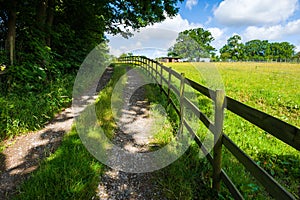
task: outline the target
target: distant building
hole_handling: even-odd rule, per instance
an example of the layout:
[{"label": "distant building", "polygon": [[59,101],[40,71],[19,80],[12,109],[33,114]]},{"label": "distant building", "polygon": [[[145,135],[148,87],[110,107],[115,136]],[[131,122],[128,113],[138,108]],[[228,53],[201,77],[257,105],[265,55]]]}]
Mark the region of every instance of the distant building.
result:
[{"label": "distant building", "polygon": [[160,57],[158,60],[161,62],[167,62],[165,63],[174,62],[181,62],[180,58],[176,57]]},{"label": "distant building", "polygon": [[200,58],[199,62],[210,62],[212,60],[209,58]]}]

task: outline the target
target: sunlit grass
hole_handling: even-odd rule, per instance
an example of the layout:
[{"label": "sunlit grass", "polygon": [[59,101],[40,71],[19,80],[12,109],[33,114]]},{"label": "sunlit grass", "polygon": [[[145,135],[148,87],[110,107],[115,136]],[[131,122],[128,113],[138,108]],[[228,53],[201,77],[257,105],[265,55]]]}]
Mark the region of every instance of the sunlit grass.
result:
[{"label": "sunlit grass", "polygon": [[[156,171],[157,181],[161,189],[163,196],[168,199],[216,199],[218,196],[216,192],[211,188],[210,173],[210,167],[207,160],[201,158],[199,155],[201,155],[200,150],[193,141],[191,145],[187,150],[180,158],[165,168]],[[170,143],[170,141],[176,137],[179,124],[179,118],[170,104],[168,104],[168,101],[165,95],[161,94],[159,86],[149,85],[146,86],[147,92],[147,97],[152,106],[156,106],[159,105],[165,108],[166,112],[166,118],[162,128],[154,136],[152,143],[159,146],[155,146],[154,150],[159,147],[160,148]],[[157,118],[163,118],[160,112],[154,109],[153,117]]]},{"label": "sunlit grass", "polygon": [[[205,80],[211,80],[211,76],[216,76],[215,72],[219,73],[221,78],[216,81],[221,80],[225,90],[226,95],[253,107],[263,111],[296,126],[300,127],[299,109],[300,105],[300,94],[299,90],[300,76],[300,64],[278,63],[167,63],[166,65],[181,73],[185,73],[186,77],[187,77],[206,86]],[[208,72],[204,73],[203,72],[211,70],[211,73]],[[203,75],[207,75],[204,78]]]},{"label": "sunlit grass", "polygon": [[[185,76],[208,87],[217,87],[222,88],[221,83],[213,83],[221,80],[227,95],[250,106],[272,115],[295,126],[300,126],[300,111],[299,113],[300,101],[299,85],[300,79],[300,64],[278,63],[166,63],[179,73],[185,73]],[[274,137],[251,124],[245,120],[226,110],[224,125],[224,132],[242,149],[255,160],[258,164],[264,168],[291,192],[296,196],[298,195],[298,187],[300,183],[300,152],[278,140]],[[265,198],[265,193],[258,183],[254,182],[250,175],[244,171],[243,167],[236,164],[233,158],[228,152],[224,154],[223,167],[236,184],[242,191],[246,198]],[[216,76],[216,70],[222,79]],[[211,115],[205,108],[204,112]],[[211,76],[207,71],[212,70]]]}]

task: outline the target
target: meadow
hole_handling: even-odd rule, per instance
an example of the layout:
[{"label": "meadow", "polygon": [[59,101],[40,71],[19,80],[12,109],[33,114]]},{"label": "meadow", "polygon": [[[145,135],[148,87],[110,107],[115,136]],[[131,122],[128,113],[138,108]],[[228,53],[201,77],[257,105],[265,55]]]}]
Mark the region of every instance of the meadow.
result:
[{"label": "meadow", "polygon": [[[185,76],[208,87],[216,89],[218,88],[225,89],[226,95],[241,102],[271,115],[297,127],[300,127],[300,94],[299,90],[300,76],[300,64],[278,63],[163,63],[167,66],[178,72],[186,74]],[[235,143],[262,167],[267,171],[281,184],[291,192],[294,196],[299,197],[298,190],[300,183],[300,152],[293,148],[287,145],[241,118],[230,112],[225,110],[224,131]],[[241,191],[245,198],[250,198],[263,199],[268,197],[261,185],[254,180],[244,168],[227,150],[223,148],[224,152],[223,164],[223,168],[237,186]],[[211,116],[211,109],[207,109],[203,107],[205,113]],[[204,97],[198,96],[200,108]]]}]

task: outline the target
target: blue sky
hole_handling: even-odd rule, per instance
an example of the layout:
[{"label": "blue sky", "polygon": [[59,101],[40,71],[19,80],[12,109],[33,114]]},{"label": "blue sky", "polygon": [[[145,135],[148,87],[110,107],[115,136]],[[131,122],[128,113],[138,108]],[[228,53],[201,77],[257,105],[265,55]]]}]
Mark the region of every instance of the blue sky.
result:
[{"label": "blue sky", "polygon": [[180,10],[177,16],[171,19],[167,18],[164,22],[143,28],[139,32],[135,32],[133,37],[126,39],[119,35],[115,36],[107,35],[110,40],[109,46],[112,54],[117,56],[124,52],[132,52],[137,55],[142,54],[153,58],[165,55],[168,48],[173,45],[179,32],[188,29],[200,27],[210,31],[215,39],[212,44],[215,48],[219,49],[226,44],[227,39],[235,34],[239,34],[244,42],[255,39],[266,40],[273,42],[287,41],[297,46],[296,51],[300,51],[300,0],[186,0],[178,5]]}]

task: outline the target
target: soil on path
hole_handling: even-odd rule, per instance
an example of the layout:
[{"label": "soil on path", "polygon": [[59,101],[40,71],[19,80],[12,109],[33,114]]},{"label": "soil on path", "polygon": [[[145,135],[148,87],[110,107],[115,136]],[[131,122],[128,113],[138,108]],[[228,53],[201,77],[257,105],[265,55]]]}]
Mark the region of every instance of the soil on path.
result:
[{"label": "soil on path", "polygon": [[[0,153],[0,199],[8,199],[16,193],[19,185],[30,176],[30,173],[37,169],[41,160],[47,157],[57,149],[61,143],[64,134],[70,131],[74,118],[78,113],[73,112],[72,108],[67,108],[59,114],[41,130],[36,132],[31,132],[25,135],[19,136],[4,142],[5,150]],[[107,67],[99,82],[95,84],[95,86],[87,92],[87,98],[84,97],[81,101],[81,105],[87,105],[93,102],[98,96],[94,93],[97,86],[96,92],[100,91],[109,81],[113,71],[113,67]],[[84,110],[84,107],[80,108]]]},{"label": "soil on path", "polygon": [[[127,82],[123,91],[123,95],[124,105],[120,116],[117,121],[118,129],[113,140],[113,143],[132,153],[144,153],[149,152],[149,145],[153,136],[153,131],[151,128],[155,120],[151,116],[149,111],[150,107],[149,103],[145,97],[145,87],[139,87],[143,82],[143,77],[137,71],[128,69],[127,70]],[[95,199],[100,199],[107,200],[114,199],[118,200],[125,199],[137,199],[141,200],[158,199],[166,199],[163,198],[158,185],[155,181],[156,179],[154,173],[128,173],[116,170],[117,169],[108,168],[104,175],[100,177],[100,181]]]}]

